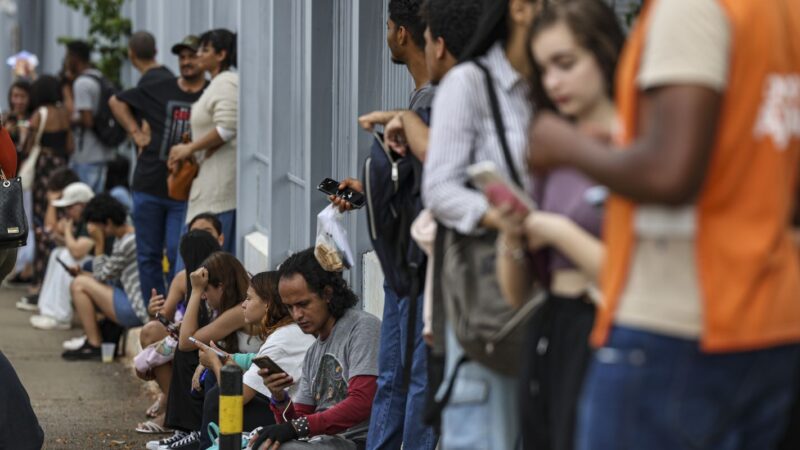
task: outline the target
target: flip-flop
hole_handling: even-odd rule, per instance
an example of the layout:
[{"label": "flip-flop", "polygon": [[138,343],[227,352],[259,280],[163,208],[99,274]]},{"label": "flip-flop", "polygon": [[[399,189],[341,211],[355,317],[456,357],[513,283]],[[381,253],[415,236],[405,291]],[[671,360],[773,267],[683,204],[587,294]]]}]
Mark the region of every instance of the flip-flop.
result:
[{"label": "flip-flop", "polygon": [[148,421],[139,424],[135,429],[136,432],[144,434],[164,434],[171,433],[174,431],[152,421]]},{"label": "flip-flop", "polygon": [[163,393],[158,398],[146,411],[146,416],[149,418],[154,418],[158,417],[161,413],[161,400]]}]

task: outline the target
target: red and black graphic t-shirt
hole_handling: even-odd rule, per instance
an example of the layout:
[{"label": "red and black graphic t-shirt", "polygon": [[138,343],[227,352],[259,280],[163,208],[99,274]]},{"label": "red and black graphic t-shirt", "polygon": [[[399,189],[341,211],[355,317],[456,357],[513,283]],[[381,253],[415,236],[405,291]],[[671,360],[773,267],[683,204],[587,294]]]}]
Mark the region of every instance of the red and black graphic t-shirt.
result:
[{"label": "red and black graphic t-shirt", "polygon": [[190,133],[190,118],[191,106],[202,95],[202,90],[194,93],[188,93],[179,88],[177,77],[136,87],[118,94],[117,98],[129,105],[138,119],[147,121],[151,130],[151,141],[139,156],[134,174],[132,190],[167,198],[167,168],[166,163],[170,148],[174,145],[180,143],[184,133]]}]

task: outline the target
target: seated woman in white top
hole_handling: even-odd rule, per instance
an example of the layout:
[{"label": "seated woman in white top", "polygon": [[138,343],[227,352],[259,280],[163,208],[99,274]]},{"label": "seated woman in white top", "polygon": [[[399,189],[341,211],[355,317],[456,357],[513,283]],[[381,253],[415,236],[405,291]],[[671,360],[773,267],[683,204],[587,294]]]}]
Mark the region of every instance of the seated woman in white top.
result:
[{"label": "seated woman in white top", "polygon": [[[252,362],[255,358],[267,356],[295,379],[299,379],[304,355],[314,340],[313,336],[305,334],[294,322],[282,302],[278,292],[279,273],[275,271],[259,273],[252,278],[245,301],[242,305],[245,323],[259,325],[261,336],[266,340],[257,353],[238,353],[230,355],[224,362],[217,356],[211,352],[200,350],[200,363],[212,370],[219,381],[222,365],[227,364],[238,364],[244,372],[243,382],[244,430],[249,431],[261,425],[274,422],[269,406],[270,392],[264,384],[262,377],[258,375],[259,367]],[[202,431],[207,430],[208,422],[218,422],[218,387],[207,393],[204,406]],[[207,437],[207,433],[202,432],[201,444],[201,448],[205,448],[212,443],[202,441]]]}]

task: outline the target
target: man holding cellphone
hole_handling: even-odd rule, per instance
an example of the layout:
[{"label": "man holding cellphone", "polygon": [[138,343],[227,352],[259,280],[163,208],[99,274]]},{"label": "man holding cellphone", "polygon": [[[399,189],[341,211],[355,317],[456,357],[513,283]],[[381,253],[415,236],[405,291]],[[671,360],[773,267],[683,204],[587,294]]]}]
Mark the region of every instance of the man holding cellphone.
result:
[{"label": "man holding cellphone", "polygon": [[[408,323],[408,299],[401,299],[387,284],[382,326],[379,367],[381,373],[374,405],[368,444],[369,449],[399,449],[401,444],[408,448],[433,449],[438,441],[432,428],[422,425],[427,391],[437,387],[428,385],[428,362],[427,349],[423,339],[423,329],[428,330],[430,324],[423,325],[423,301],[417,302],[414,352],[408,389],[403,384],[403,359],[401,349],[405,344],[401,338]],[[453,1],[434,0],[427,3],[421,14],[426,24],[422,27],[424,43],[421,50],[430,84],[434,87],[454,67],[477,25],[480,14],[480,2],[476,0]],[[370,113],[359,118],[359,124],[366,130],[372,132],[375,124],[383,124],[385,143],[394,151],[404,156],[410,153],[420,161],[425,162],[428,145],[428,126],[415,111],[421,107],[431,107],[435,90],[430,89],[423,102],[411,102],[408,110]],[[340,191],[347,187],[363,193],[363,184],[355,179],[346,179],[339,187]],[[352,205],[340,198],[331,197],[331,201],[343,211],[352,209]],[[433,342],[429,333],[424,339]],[[384,266],[383,270],[398,271]]]},{"label": "man holding cellphone", "polygon": [[[326,272],[316,259],[312,248],[293,255],[280,266],[279,290],[281,299],[294,320],[304,333],[317,337],[306,353],[296,393],[291,399],[286,390],[296,382],[287,373],[273,373],[268,369],[258,370],[271,393],[271,407],[277,424],[265,427],[253,443],[253,449],[271,449],[277,442],[283,450],[312,449],[342,449],[353,450],[365,444],[373,399],[377,388],[378,362],[377,346],[380,330],[380,321],[370,314],[355,308],[358,298],[349,288],[339,272]],[[309,442],[300,442],[299,438],[310,438]]]},{"label": "man holding cellphone", "polygon": [[50,200],[47,215],[59,216],[55,230],[63,245],[53,250],[50,255],[39,298],[39,314],[30,317],[30,324],[35,328],[45,330],[70,330],[73,312],[69,299],[69,286],[74,276],[80,273],[80,264],[88,259],[89,254],[94,246],[94,242],[89,235],[82,217],[86,204],[95,196],[90,187],[81,181],[70,184],[61,192],[48,192]]}]

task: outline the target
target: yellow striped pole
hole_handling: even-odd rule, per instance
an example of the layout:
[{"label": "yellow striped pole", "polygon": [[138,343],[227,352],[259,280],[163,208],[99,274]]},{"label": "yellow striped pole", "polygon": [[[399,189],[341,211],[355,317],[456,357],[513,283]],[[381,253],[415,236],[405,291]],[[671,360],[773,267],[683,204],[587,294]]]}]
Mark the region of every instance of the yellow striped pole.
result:
[{"label": "yellow striped pole", "polygon": [[219,450],[240,450],[243,425],[242,372],[238,366],[232,365],[225,365],[221,370],[219,412],[219,423],[220,427]]}]

